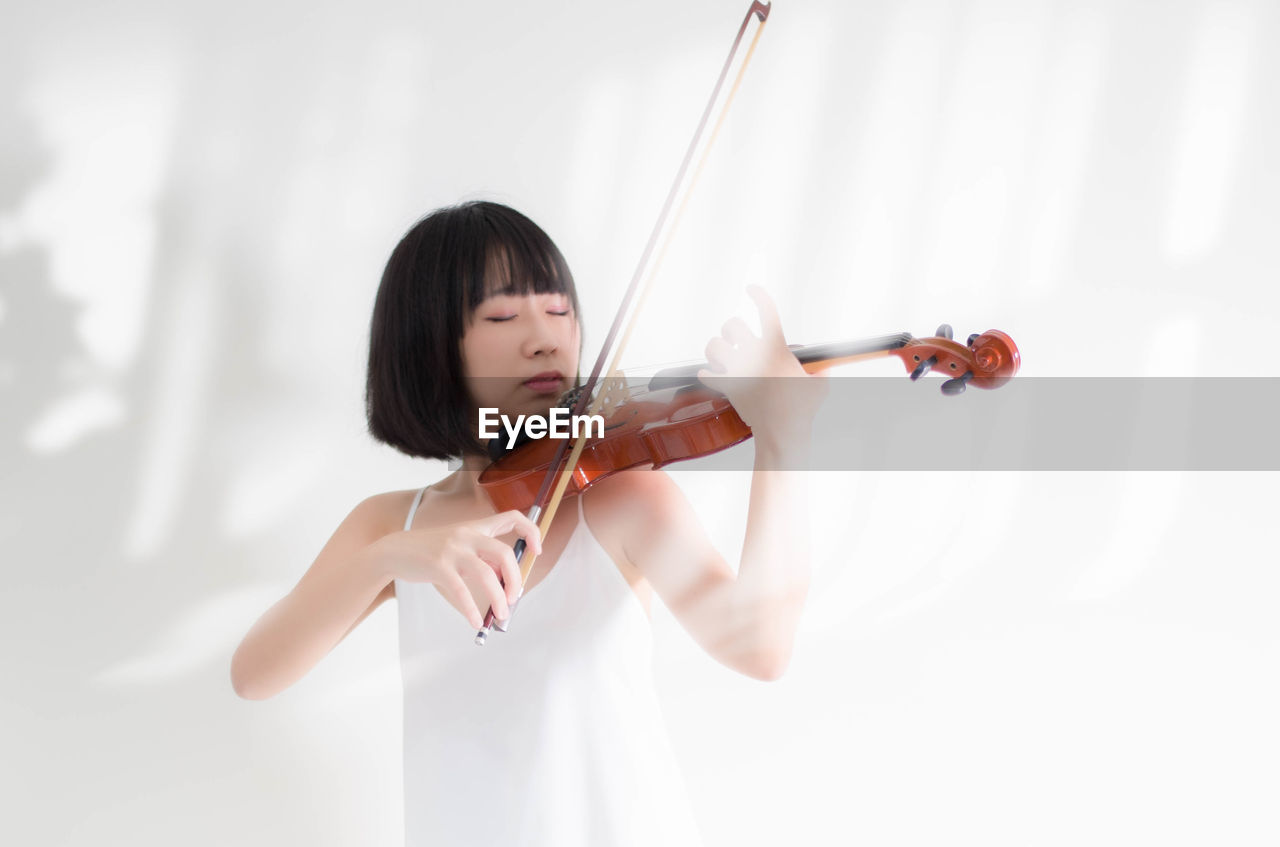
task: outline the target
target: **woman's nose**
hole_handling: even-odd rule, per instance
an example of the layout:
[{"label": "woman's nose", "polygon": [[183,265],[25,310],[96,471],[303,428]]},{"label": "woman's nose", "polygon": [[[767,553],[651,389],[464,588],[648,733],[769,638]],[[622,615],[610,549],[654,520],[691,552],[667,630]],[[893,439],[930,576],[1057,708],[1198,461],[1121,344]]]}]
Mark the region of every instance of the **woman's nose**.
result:
[{"label": "woman's nose", "polygon": [[529,323],[530,330],[523,344],[523,353],[527,356],[547,355],[556,351],[559,345],[559,340],[551,316],[537,313]]}]

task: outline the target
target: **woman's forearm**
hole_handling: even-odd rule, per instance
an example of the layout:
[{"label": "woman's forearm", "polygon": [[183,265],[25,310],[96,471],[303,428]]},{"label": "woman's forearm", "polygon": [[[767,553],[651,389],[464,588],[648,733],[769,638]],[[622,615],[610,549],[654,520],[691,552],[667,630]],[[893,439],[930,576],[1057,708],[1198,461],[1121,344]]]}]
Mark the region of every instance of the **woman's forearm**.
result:
[{"label": "woman's forearm", "polygon": [[263,614],[246,635],[232,657],[231,676],[234,691],[243,698],[258,700],[270,698],[299,680],[341,641],[390,581],[389,572],[372,544],[350,555],[326,557],[322,555],[290,592]]},{"label": "woman's forearm", "polygon": [[803,468],[808,449],[808,438],[778,439],[757,439],[746,532],[738,574],[734,589],[738,608],[753,620],[754,649],[766,677],[775,678],[782,673],[788,663],[809,583],[808,480]]}]

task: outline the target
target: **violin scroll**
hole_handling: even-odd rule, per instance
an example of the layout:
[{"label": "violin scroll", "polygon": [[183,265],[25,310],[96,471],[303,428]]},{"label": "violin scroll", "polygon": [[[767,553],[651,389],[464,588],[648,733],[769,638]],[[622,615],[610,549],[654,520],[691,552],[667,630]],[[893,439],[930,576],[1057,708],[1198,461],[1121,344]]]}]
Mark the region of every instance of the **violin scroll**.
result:
[{"label": "violin scroll", "polygon": [[941,386],[942,394],[953,395],[963,393],[969,385],[984,389],[996,388],[1008,382],[1017,372],[1020,366],[1020,354],[1016,345],[1006,333],[995,330],[970,335],[965,344],[954,341],[950,325],[944,324],[939,327],[936,335],[929,338],[913,339],[890,353],[903,361],[913,382],[932,370],[951,377]]}]

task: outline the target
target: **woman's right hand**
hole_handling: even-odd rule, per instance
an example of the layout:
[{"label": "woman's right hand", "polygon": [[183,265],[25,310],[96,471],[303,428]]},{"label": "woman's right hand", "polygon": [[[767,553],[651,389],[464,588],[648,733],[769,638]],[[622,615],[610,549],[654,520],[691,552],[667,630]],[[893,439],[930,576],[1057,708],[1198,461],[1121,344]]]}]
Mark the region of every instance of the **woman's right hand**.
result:
[{"label": "woman's right hand", "polygon": [[493,608],[496,619],[505,620],[509,615],[509,605],[518,598],[521,590],[521,577],[512,546],[496,537],[514,531],[523,538],[532,554],[541,555],[541,535],[536,524],[519,511],[510,510],[480,519],[442,526],[394,532],[379,539],[370,548],[390,578],[415,582],[430,582],[477,630],[483,627],[482,602]]}]

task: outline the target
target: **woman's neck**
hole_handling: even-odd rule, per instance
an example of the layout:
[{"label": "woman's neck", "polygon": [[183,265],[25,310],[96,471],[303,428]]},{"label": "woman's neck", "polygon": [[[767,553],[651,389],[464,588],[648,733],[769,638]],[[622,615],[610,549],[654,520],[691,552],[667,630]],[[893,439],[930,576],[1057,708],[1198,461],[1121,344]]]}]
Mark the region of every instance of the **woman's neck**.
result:
[{"label": "woman's neck", "polygon": [[478,483],[479,474],[492,462],[487,457],[476,454],[463,455],[461,468],[445,477],[431,487],[437,492],[447,496],[460,498],[487,499]]}]

